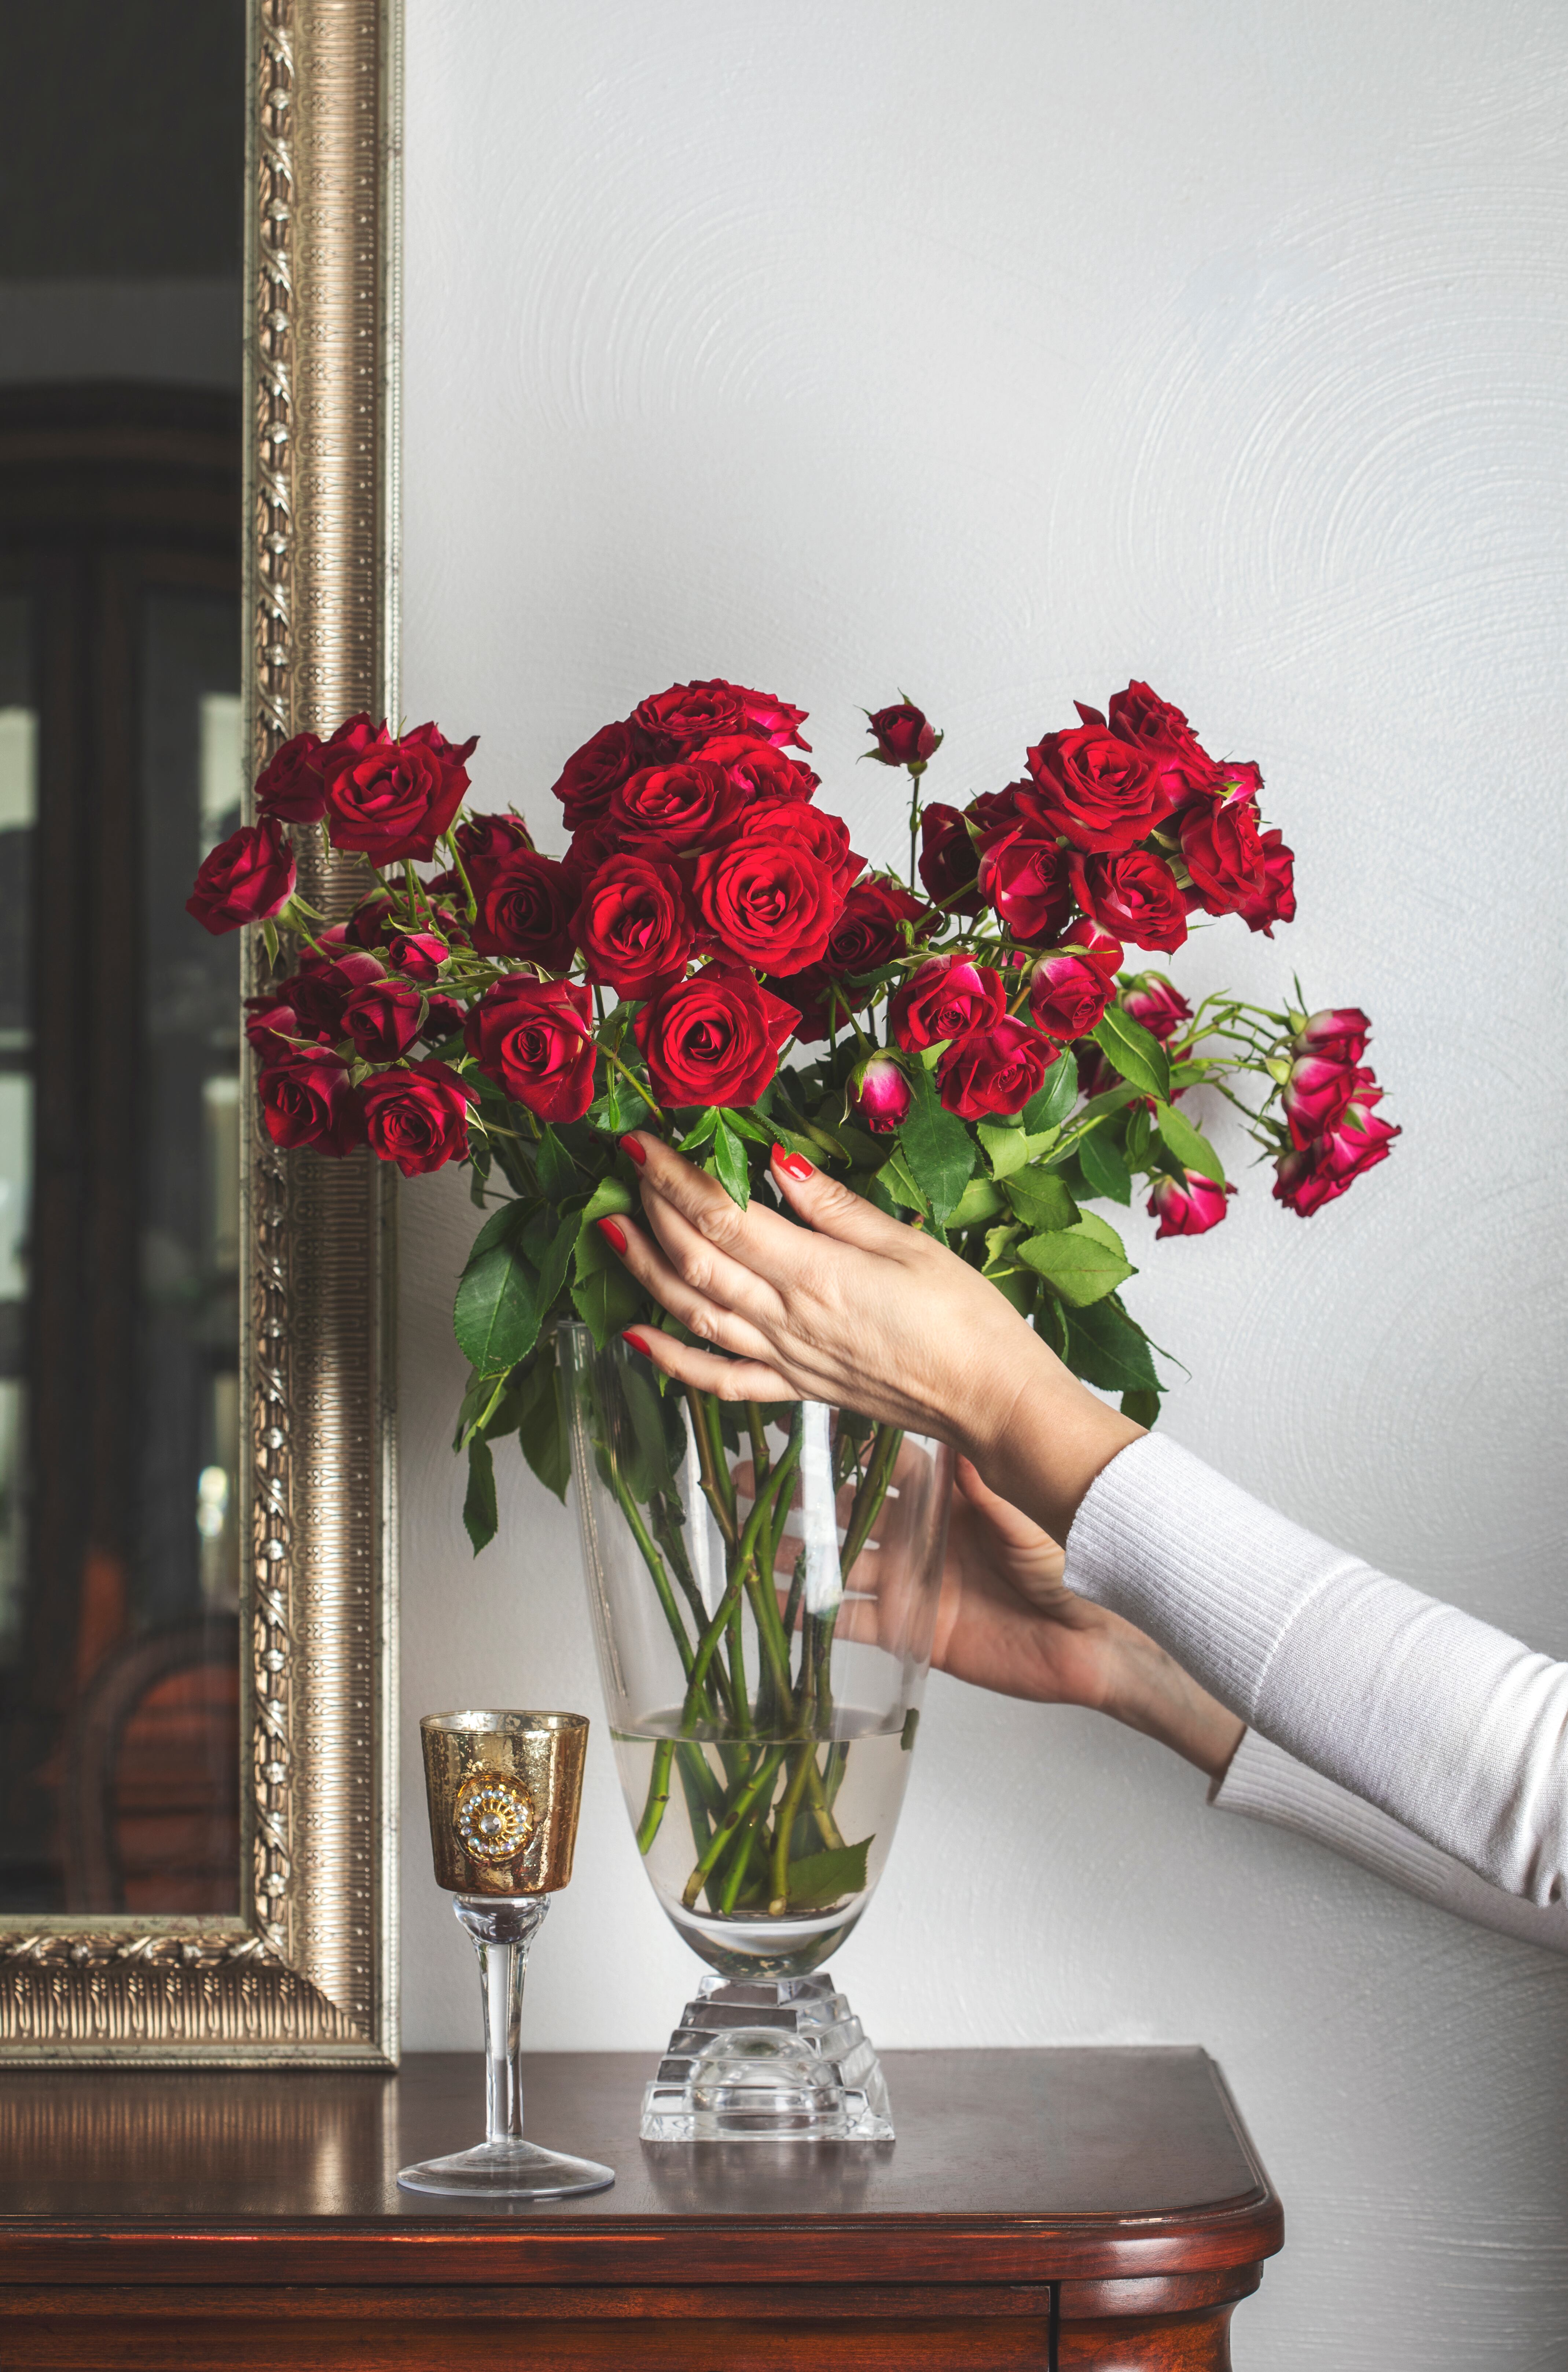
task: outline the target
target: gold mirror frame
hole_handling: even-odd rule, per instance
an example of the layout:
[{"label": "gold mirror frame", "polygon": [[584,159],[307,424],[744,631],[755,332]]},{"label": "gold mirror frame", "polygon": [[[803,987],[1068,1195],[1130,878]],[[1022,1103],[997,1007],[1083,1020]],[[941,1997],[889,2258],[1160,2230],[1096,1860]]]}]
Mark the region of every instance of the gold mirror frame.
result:
[{"label": "gold mirror frame", "polygon": [[[345,1162],[277,1154],[261,1126],[247,1080],[240,1241],[250,1247],[241,1385],[250,1415],[250,1569],[241,1610],[241,1918],[68,1917],[0,1923],[0,2064],[396,2064],[394,1263],[389,1174],[363,1153]],[[283,738],[307,727],[325,732],[359,709],[397,716],[396,478],[401,0],[250,0],[248,57],[245,683],[257,768]],[[360,893],[359,868],[301,847],[301,891],[323,911],[345,913]]]}]

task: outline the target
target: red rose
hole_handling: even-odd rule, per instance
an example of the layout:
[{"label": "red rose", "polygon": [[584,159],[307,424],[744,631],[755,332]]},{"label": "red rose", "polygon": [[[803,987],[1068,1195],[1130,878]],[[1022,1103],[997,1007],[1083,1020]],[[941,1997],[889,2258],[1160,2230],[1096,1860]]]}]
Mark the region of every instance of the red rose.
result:
[{"label": "red rose", "polygon": [[814,771],[800,764],[771,742],[753,733],[720,736],[703,745],[697,753],[705,762],[720,765],[747,801],[753,804],[802,802],[811,800],[820,782]]},{"label": "red rose", "polygon": [[1236,910],[1252,932],[1260,931],[1272,938],[1274,922],[1288,923],[1295,918],[1296,904],[1294,890],[1294,852],[1283,843],[1282,831],[1271,828],[1260,835],[1264,865],[1264,886],[1260,895],[1247,897]]},{"label": "red rose", "polygon": [[776,746],[794,746],[810,751],[797,729],[807,719],[807,713],[765,692],[717,680],[692,685],[692,691],[727,693],[737,703],[743,720],[744,728],[757,734]]},{"label": "red rose", "polygon": [[255,826],[243,826],[209,853],[201,865],[186,909],[211,935],[219,936],[242,925],[273,916],[285,905],[296,890],[296,868],[291,844],[275,817],[266,816]]},{"label": "red rose", "polygon": [[282,821],[309,824],[319,820],[324,811],[325,792],[317,759],[323,744],[313,732],[303,732],[282,743],[256,780],[254,794],[258,817],[272,816]]},{"label": "red rose", "polygon": [[943,735],[931,727],[923,711],[911,703],[904,702],[866,715],[876,747],[865,754],[889,766],[907,767],[917,777],[942,741]]},{"label": "red rose", "polygon": [[908,1079],[895,1057],[880,1052],[871,1058],[849,1089],[848,1105],[851,1115],[877,1134],[894,1131],[908,1115],[913,1099]]},{"label": "red rose", "polygon": [[1169,952],[1181,945],[1187,935],[1185,901],[1167,866],[1152,853],[1134,849],[1121,855],[1073,857],[1071,872],[1079,904],[1107,931],[1120,939],[1147,948]]},{"label": "red rose", "polygon": [[1025,822],[1003,836],[985,842],[980,860],[979,879],[981,890],[1012,936],[1024,942],[1056,936],[1073,912],[1074,894],[1067,854],[1045,829]]},{"label": "red rose", "polygon": [[579,1120],[592,1102],[597,1049],[592,1034],[592,1001],[587,987],[563,981],[543,982],[521,975],[506,977],[489,989],[468,1016],[464,1041],[480,1069],[538,1116],[551,1122]]},{"label": "red rose", "polygon": [[1023,1021],[1005,1017],[989,1028],[958,1039],[938,1060],[935,1075],[941,1101],[946,1109],[965,1120],[1016,1113],[1040,1090],[1048,1069],[1059,1057],[1059,1049]]},{"label": "red rose", "polygon": [[1197,740],[1183,712],[1156,695],[1146,683],[1134,680],[1109,700],[1109,727],[1151,760],[1171,807],[1179,805],[1189,798],[1214,793],[1219,770]]},{"label": "red rose", "polygon": [[872,971],[905,949],[906,938],[902,924],[918,922],[929,914],[923,904],[897,881],[874,876],[853,885],[846,893],[842,911],[829,938],[825,959],[826,969],[834,975],[862,975]]},{"label": "red rose", "polygon": [[821,963],[808,967],[784,979],[765,981],[764,987],[795,1007],[798,1018],[794,1035],[802,1044],[828,1039],[843,1027],[851,999]]},{"label": "red rose", "polygon": [[378,891],[362,901],[354,910],[345,928],[345,938],[347,942],[367,950],[381,947],[386,939],[388,918],[396,911],[398,901],[389,893]]},{"label": "red rose", "polygon": [[486,956],[526,959],[557,973],[569,970],[575,950],[571,929],[576,886],[561,863],[527,849],[517,848],[493,870],[470,933],[475,950]]},{"label": "red rose", "polygon": [[645,998],[669,985],[682,975],[693,944],[693,930],[679,877],[671,867],[640,855],[613,856],[595,871],[581,892],[572,928],[590,979],[629,998]]},{"label": "red rose", "polygon": [[1357,1178],[1387,1157],[1400,1129],[1380,1119],[1370,1108],[1383,1095],[1370,1073],[1360,1072],[1355,1096],[1337,1122],[1307,1146],[1288,1152],[1278,1160],[1273,1195],[1302,1216],[1310,1215],[1324,1203],[1341,1196]]},{"label": "red rose", "polygon": [[[469,815],[457,827],[453,837],[477,901],[480,905],[497,868],[518,851],[533,852],[535,844],[525,822],[517,814],[490,811]],[[453,874],[425,884],[428,890],[461,891],[461,877]]]},{"label": "red rose", "polygon": [[1312,1054],[1353,1067],[1359,1064],[1372,1029],[1368,1017],[1359,1008],[1324,1008],[1311,1015],[1291,1042],[1294,1054]]},{"label": "red rose", "polygon": [[851,848],[848,826],[841,819],[814,806],[796,803],[781,809],[765,809],[748,818],[738,837],[754,834],[773,838],[788,836],[797,841],[829,870],[840,893],[845,893],[865,869],[865,860]]},{"label": "red rose", "polygon": [[610,802],[609,823],[623,841],[652,855],[691,849],[721,837],[744,810],[745,796],[722,766],[699,759],[645,768],[615,790]]},{"label": "red rose", "polygon": [[1042,956],[1032,969],[1028,1005],[1032,1020],[1046,1036],[1064,1044],[1088,1034],[1101,1019],[1114,994],[1113,977],[1083,948],[1063,945]]},{"label": "red rose", "polygon": [[900,1047],[912,1052],[993,1029],[1005,1016],[1005,990],[998,973],[958,951],[931,958],[892,995],[889,1015],[889,1033]]},{"label": "red rose", "polygon": [[416,985],[383,976],[357,990],[343,1007],[342,1025],[362,1060],[378,1063],[397,1062],[421,1035],[425,1001]]},{"label": "red rose", "polygon": [[1193,1014],[1188,1002],[1163,975],[1148,973],[1136,976],[1124,986],[1120,999],[1125,1012],[1162,1042],[1166,1044],[1181,1026],[1191,1021]]},{"label": "red rose", "polygon": [[760,986],[753,974],[743,967],[716,962],[644,1006],[633,1025],[656,1094],[671,1106],[746,1106],[754,1103],[777,1071],[777,1051],[796,1030],[796,1007]]},{"label": "red rose", "polygon": [[645,739],[629,721],[605,726],[569,759],[552,788],[564,811],[564,821],[571,831],[607,817],[612,795],[631,775],[648,764],[652,754]]},{"label": "red rose", "polygon": [[843,895],[830,869],[789,826],[796,815],[815,816],[811,808],[764,810],[765,825],[738,834],[724,850],[699,857],[692,880],[693,896],[703,922],[726,951],[781,977],[821,960],[843,907]]},{"label": "red rose", "polygon": [[329,832],[334,847],[363,853],[378,866],[405,859],[430,860],[439,837],[449,828],[469,785],[466,762],[477,743],[477,735],[461,745],[451,745],[430,722],[396,738],[361,715],[338,730],[320,751]]},{"label": "red rose", "polygon": [[1220,1223],[1226,1216],[1227,1195],[1236,1193],[1235,1186],[1224,1187],[1199,1172],[1188,1169],[1181,1180],[1166,1174],[1156,1179],[1146,1208],[1149,1215],[1159,1218],[1156,1240],[1169,1237],[1200,1235]]},{"label": "red rose", "polygon": [[452,952],[446,941],[434,932],[396,930],[390,934],[384,951],[386,962],[408,979],[423,983],[434,981]]},{"label": "red rose", "polygon": [[1071,732],[1048,735],[1026,754],[1044,821],[1078,849],[1108,855],[1128,850],[1170,811],[1169,791],[1148,756],[1131,743],[1100,727],[1088,726]]},{"label": "red rose", "polygon": [[316,1035],[304,1023],[292,1003],[292,983],[284,983],[275,993],[244,999],[247,1017],[243,1027],[249,1043],[264,1059],[279,1060],[295,1050],[288,1041]]},{"label": "red rose", "polygon": [[425,1016],[418,1032],[419,1040],[427,1044],[439,1044],[462,1029],[466,1017],[465,1007],[454,998],[437,994],[425,998]]},{"label": "red rose", "polygon": [[716,737],[735,734],[745,730],[747,719],[735,688],[716,680],[675,686],[641,703],[632,717],[633,727],[669,755],[691,750]]},{"label": "red rose", "polygon": [[984,901],[978,890],[978,855],[964,816],[955,808],[934,802],[924,808],[921,820],[922,850],[919,861],[920,878],[933,902],[947,913],[974,916],[983,911]]},{"label": "red rose", "polygon": [[310,1145],[332,1157],[343,1157],[364,1139],[364,1122],[359,1095],[351,1086],[347,1063],[332,1048],[323,1047],[294,1052],[263,1065],[256,1083],[266,1125],[273,1143],[285,1149]]},{"label": "red rose", "polygon": [[313,949],[306,951],[296,975],[283,984],[308,1031],[333,1041],[344,1034],[343,1016],[348,1002],[362,990],[384,979],[383,966],[377,957],[366,951],[348,947],[334,960],[326,960]]},{"label": "red rose", "polygon": [[1262,894],[1265,885],[1265,857],[1255,808],[1246,799],[1224,802],[1203,801],[1186,809],[1179,821],[1180,846],[1200,903],[1210,915],[1225,915]]},{"label": "red rose", "polygon": [[394,1161],[404,1177],[429,1173],[469,1152],[468,1112],[479,1096],[450,1066],[431,1057],[401,1068],[387,1071],[365,1082],[360,1091],[368,1142],[378,1159]]},{"label": "red rose", "polygon": [[1309,1053],[1296,1058],[1282,1088],[1282,1103],[1294,1145],[1300,1150],[1337,1123],[1350,1103],[1356,1083],[1353,1066]]}]

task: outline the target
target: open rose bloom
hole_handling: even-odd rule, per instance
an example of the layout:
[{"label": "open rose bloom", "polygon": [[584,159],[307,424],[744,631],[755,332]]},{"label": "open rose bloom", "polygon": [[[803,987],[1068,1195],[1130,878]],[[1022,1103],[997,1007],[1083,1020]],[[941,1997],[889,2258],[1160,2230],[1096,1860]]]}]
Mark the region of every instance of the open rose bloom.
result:
[{"label": "open rose bloom", "polygon": [[[822,796],[796,705],[716,678],[673,685],[591,733],[528,817],[468,808],[473,738],[455,744],[432,722],[400,733],[365,715],[281,745],[255,784],[255,818],[205,860],[189,904],[204,929],[261,928],[275,972],[247,1024],[263,1118],[280,1146],[392,1162],[406,1177],[464,1162],[486,1218],[459,1298],[458,1333],[475,1367],[460,1434],[476,1461],[508,1430],[552,1485],[563,1472],[550,1320],[576,1316],[596,1334],[663,1320],[604,1250],[594,1221],[632,1207],[636,1173],[621,1142],[631,1127],[655,1128],[707,1167],[738,1203],[771,1192],[768,1149],[777,1143],[829,1169],[886,1211],[938,1234],[1023,1310],[1074,1372],[1153,1423],[1162,1383],[1121,1289],[1136,1273],[1105,1212],[1143,1182],[1162,1238],[1212,1232],[1236,1191],[1204,1127],[1222,1115],[1275,1160],[1274,1197],[1307,1216],[1386,1158],[1399,1129],[1383,1117],[1359,1007],[1272,1010],[1214,994],[1195,1006],[1145,959],[1177,953],[1191,928],[1230,917],[1269,936],[1295,912],[1292,851],[1261,815],[1257,765],[1210,756],[1183,714],[1140,682],[1021,744],[1017,777],[958,807],[922,798],[944,737],[907,699],[866,714],[889,817],[872,844],[910,843],[902,872],[869,864]],[[300,891],[301,859],[321,835],[366,868],[354,911],[329,920]]]}]

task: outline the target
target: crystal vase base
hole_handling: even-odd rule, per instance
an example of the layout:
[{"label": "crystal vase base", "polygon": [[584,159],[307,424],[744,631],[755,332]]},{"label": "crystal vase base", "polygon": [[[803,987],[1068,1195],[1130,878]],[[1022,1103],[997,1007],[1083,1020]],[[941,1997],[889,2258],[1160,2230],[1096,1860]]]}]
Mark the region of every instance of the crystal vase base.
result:
[{"label": "crystal vase base", "polygon": [[760,2140],[893,2140],[894,2131],[886,2084],[877,2054],[843,1995],[826,1971],[805,1976],[737,1981],[705,1975],[673,2034],[658,2070],[645,2088],[640,2135],[645,2141]]}]

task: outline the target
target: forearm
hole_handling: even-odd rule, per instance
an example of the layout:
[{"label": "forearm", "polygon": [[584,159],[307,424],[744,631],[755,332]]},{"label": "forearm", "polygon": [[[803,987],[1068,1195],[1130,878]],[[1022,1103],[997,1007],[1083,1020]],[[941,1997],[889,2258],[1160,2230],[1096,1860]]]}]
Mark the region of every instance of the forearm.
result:
[{"label": "forearm", "polygon": [[1126,1640],[1119,1644],[1115,1683],[1103,1709],[1130,1727],[1160,1742],[1217,1782],[1222,1779],[1245,1734],[1245,1724],[1194,1680],[1167,1652],[1131,1625],[1125,1623]]}]

